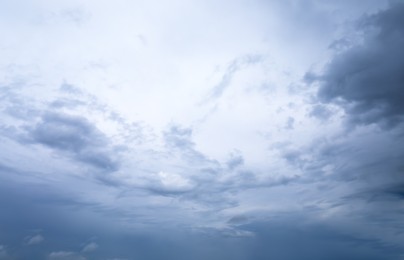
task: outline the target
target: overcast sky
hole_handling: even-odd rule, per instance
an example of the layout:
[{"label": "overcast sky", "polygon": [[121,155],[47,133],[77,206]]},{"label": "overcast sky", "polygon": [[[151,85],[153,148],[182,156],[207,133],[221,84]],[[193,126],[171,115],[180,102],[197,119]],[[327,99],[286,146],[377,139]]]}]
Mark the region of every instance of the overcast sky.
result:
[{"label": "overcast sky", "polygon": [[0,0],[0,259],[103,260],[121,259],[146,260],[173,259],[177,260],[360,259],[404,260],[404,2],[379,0],[337,1],[304,0],[160,1]]}]

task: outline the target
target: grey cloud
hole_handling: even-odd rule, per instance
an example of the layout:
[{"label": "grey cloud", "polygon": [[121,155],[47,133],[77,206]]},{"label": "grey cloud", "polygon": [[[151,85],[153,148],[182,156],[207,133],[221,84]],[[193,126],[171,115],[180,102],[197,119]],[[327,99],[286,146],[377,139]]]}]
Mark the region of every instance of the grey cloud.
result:
[{"label": "grey cloud", "polygon": [[116,160],[113,159],[112,153],[109,149],[108,145],[109,145],[107,137],[87,120],[85,117],[75,116],[59,113],[45,113],[42,117],[40,122],[35,125],[32,129],[28,129],[29,133],[28,141],[41,144],[53,149],[69,153],[73,156],[73,158],[102,170],[111,171],[117,170],[119,166]]},{"label": "grey cloud", "polygon": [[25,106],[19,105],[23,102],[21,101],[18,102],[13,104],[4,109],[4,112],[9,115],[13,117],[21,120],[25,120],[30,119],[38,115],[39,113],[40,112],[36,109],[28,107],[30,106]]},{"label": "grey cloud", "polygon": [[75,108],[79,106],[83,106],[86,105],[85,102],[79,100],[66,98],[61,98],[50,103],[50,107],[58,109],[59,108],[68,108],[70,109]]},{"label": "grey cloud", "polygon": [[41,117],[42,121],[36,125],[32,132],[32,136],[34,140],[49,147],[73,152],[78,152],[84,149],[88,146],[97,146],[102,145],[106,142],[103,137],[85,118],[63,114],[58,114],[48,113]]},{"label": "grey cloud", "polygon": [[336,51],[342,51],[347,49],[352,46],[353,43],[348,39],[344,38],[340,39],[339,39],[333,42],[329,45],[329,48]]},{"label": "grey cloud", "polygon": [[310,84],[318,80],[319,79],[318,75],[317,75],[314,73],[309,71],[308,73],[307,71],[303,77],[303,81],[306,83]]},{"label": "grey cloud", "polygon": [[40,112],[38,108],[34,104],[36,103],[29,97],[24,97],[18,93],[26,86],[22,82],[21,84],[15,83],[15,84],[11,83],[5,86],[0,86],[0,100],[2,101],[0,105],[0,110],[2,113],[2,117],[9,116],[16,119],[23,120],[30,120],[33,118],[38,116]]},{"label": "grey cloud", "polygon": [[332,115],[332,111],[324,105],[322,104],[318,104],[313,106],[309,114],[311,116],[319,119],[322,121],[327,121]]},{"label": "grey cloud", "polygon": [[188,128],[183,128],[176,125],[169,127],[169,130],[164,133],[164,136],[166,141],[170,146],[185,149],[191,148],[194,144],[193,143],[190,139],[192,135],[192,129]]},{"label": "grey cloud", "polygon": [[289,130],[293,130],[294,128],[295,123],[295,119],[292,117],[288,117],[288,119],[285,126],[285,129]]},{"label": "grey cloud", "polygon": [[[402,122],[404,111],[404,53],[401,48],[404,44],[404,33],[403,29],[404,19],[404,2],[393,2],[388,9],[366,17],[359,23],[359,27],[365,32],[363,43],[350,48],[337,54],[327,66],[323,75],[318,76],[321,85],[317,96],[324,102],[336,102],[343,106],[350,116],[349,122],[353,124],[364,124],[379,123],[386,127],[392,127]],[[312,78],[309,73],[307,78]]]},{"label": "grey cloud", "polygon": [[[146,189],[152,193],[164,196],[168,196],[179,197],[184,200],[188,200],[217,209],[236,206],[237,202],[233,195],[242,190],[260,187],[268,187],[280,185],[286,185],[290,182],[296,180],[297,176],[260,180],[256,179],[256,174],[243,168],[244,159],[240,153],[236,151],[231,154],[229,159],[222,165],[217,161],[209,159],[195,148],[195,144],[192,140],[192,129],[181,127],[177,125],[171,125],[164,133],[164,137],[168,152],[172,162],[176,161],[178,154],[181,161],[177,163],[175,173],[173,178],[177,178],[175,175],[183,176],[189,181],[189,185],[176,187],[175,185],[167,187],[154,180]],[[220,181],[217,180],[222,177]]]},{"label": "grey cloud", "polygon": [[183,127],[176,125],[171,125],[163,134],[165,142],[171,153],[177,152],[187,161],[192,163],[196,163],[200,167],[217,167],[218,163],[215,161],[207,158],[201,153],[195,149],[195,145],[192,139],[192,128]]},{"label": "grey cloud", "polygon": [[249,220],[249,218],[247,216],[243,215],[237,215],[232,217],[226,222],[233,225],[235,225],[246,224]]},{"label": "grey cloud", "polygon": [[62,83],[59,88],[60,90],[69,94],[76,95],[82,95],[83,93],[84,92],[75,86],[65,81],[65,82]]},{"label": "grey cloud", "polygon": [[[274,178],[260,179],[255,178],[258,173],[252,172],[243,166],[245,160],[240,153],[236,151],[230,154],[230,158],[223,165],[216,161],[208,158],[196,149],[192,139],[192,129],[174,125],[164,132],[164,136],[166,144],[169,149],[170,158],[174,158],[177,153],[183,161],[176,166],[178,175],[183,174],[190,181],[191,185],[184,187],[165,187],[155,182],[147,187],[150,192],[164,196],[177,196],[184,200],[188,200],[217,209],[236,206],[238,204],[233,195],[242,190],[251,189],[262,187],[269,187],[281,185],[285,185],[298,179],[298,176]],[[181,163],[186,162],[186,166]]]},{"label": "grey cloud", "polygon": [[232,153],[230,157],[226,163],[228,168],[231,170],[233,170],[238,167],[244,164],[244,160],[243,156],[239,153]]}]

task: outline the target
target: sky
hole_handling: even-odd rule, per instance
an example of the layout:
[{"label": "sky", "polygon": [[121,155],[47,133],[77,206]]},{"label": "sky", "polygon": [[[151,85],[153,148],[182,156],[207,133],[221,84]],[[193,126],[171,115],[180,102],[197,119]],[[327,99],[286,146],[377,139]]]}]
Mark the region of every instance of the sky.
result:
[{"label": "sky", "polygon": [[0,0],[0,259],[99,260],[182,260],[355,259],[404,260],[404,0],[361,0],[357,1],[307,0],[162,1],[46,0]]}]

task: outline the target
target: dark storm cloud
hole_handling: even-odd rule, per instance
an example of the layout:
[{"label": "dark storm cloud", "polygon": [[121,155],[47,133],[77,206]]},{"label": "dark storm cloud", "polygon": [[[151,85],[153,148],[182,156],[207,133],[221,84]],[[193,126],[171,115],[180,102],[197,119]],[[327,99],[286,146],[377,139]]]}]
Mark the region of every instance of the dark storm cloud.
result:
[{"label": "dark storm cloud", "polygon": [[318,96],[324,102],[339,102],[350,115],[350,124],[364,124],[379,123],[385,126],[390,127],[398,124],[403,120],[404,108],[404,54],[403,50],[404,42],[404,2],[396,2],[391,4],[388,9],[362,19],[358,26],[365,32],[363,43],[343,51],[335,56],[326,68],[325,73],[317,78],[321,84]]},{"label": "dark storm cloud", "polygon": [[113,171],[118,169],[119,165],[113,158],[108,146],[109,145],[107,137],[93,125],[84,117],[70,115],[59,113],[45,113],[41,118],[40,122],[36,124],[33,128],[28,130],[28,141],[31,142],[41,144],[50,148],[70,154],[76,159],[87,164],[106,171]]}]

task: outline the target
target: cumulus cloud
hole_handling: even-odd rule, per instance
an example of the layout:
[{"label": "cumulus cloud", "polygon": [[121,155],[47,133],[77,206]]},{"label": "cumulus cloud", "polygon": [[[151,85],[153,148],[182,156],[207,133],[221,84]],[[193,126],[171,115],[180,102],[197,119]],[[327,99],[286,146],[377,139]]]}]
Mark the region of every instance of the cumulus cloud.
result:
[{"label": "cumulus cloud", "polygon": [[[402,50],[404,43],[404,33],[402,29],[404,13],[404,3],[396,1],[391,3],[388,9],[372,15],[365,16],[358,25],[359,29],[364,31],[363,42],[336,55],[327,66],[324,73],[319,76],[320,83],[319,98],[324,102],[337,102],[343,106],[349,115],[349,123],[354,124],[364,124],[379,123],[388,127],[394,126],[403,121],[404,106],[402,101],[404,97],[404,54]],[[314,113],[319,114],[320,111]]]}]

